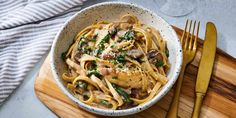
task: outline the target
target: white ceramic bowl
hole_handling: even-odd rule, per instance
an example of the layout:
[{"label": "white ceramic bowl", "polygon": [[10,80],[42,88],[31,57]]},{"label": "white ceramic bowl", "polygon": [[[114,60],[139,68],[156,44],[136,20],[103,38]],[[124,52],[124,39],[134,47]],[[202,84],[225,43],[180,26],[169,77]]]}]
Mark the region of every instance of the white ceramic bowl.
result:
[{"label": "white ceramic bowl", "polygon": [[[120,116],[133,114],[139,112],[148,108],[157,102],[168,92],[175,82],[178,76],[181,69],[182,61],[182,49],[178,38],[175,32],[170,25],[155,13],[142,7],[137,5],[120,2],[105,2],[88,7],[80,11],[67,21],[64,26],[56,36],[51,49],[51,66],[54,78],[57,84],[66,95],[79,106],[84,109],[90,112],[97,114],[109,116]],[[98,108],[92,107],[83,103],[73,96],[73,95],[66,87],[61,77],[62,73],[65,71],[66,67],[65,63],[61,59],[61,53],[66,51],[69,47],[77,33],[78,32],[87,26],[95,22],[104,20],[109,21],[116,21],[123,15],[128,13],[133,14],[140,19],[142,23],[152,26],[159,30],[161,34],[167,41],[167,45],[170,53],[169,60],[171,64],[170,70],[168,74],[168,82],[154,98],[148,102],[142,105],[128,109],[120,110],[106,110]]]}]

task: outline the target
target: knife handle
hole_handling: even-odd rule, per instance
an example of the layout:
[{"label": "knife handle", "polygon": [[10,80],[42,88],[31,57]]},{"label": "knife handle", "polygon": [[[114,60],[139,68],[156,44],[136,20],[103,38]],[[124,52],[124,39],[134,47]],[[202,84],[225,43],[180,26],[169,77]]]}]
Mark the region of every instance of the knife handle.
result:
[{"label": "knife handle", "polygon": [[205,95],[206,94],[200,93],[196,93],[196,98],[194,106],[193,115],[192,113],[192,118],[199,118],[201,107],[203,99]]}]

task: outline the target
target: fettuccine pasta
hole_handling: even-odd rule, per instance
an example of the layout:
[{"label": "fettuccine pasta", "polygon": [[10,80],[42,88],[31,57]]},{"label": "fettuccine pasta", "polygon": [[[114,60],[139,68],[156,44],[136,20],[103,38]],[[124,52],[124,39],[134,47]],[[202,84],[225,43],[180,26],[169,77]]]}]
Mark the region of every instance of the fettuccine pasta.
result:
[{"label": "fettuccine pasta", "polygon": [[62,78],[65,82],[69,90],[81,101],[92,106],[105,109],[114,109],[114,110],[131,108],[150,101],[168,81],[167,77],[167,73],[170,67],[169,60],[168,62],[169,53],[166,42],[159,33],[159,31],[154,28],[141,23],[136,16],[128,14],[123,16],[116,22],[104,22],[106,21],[98,22],[85,28],[77,34],[72,45],[70,47],[67,52],[62,54],[62,58],[68,66],[68,71],[62,74]]}]

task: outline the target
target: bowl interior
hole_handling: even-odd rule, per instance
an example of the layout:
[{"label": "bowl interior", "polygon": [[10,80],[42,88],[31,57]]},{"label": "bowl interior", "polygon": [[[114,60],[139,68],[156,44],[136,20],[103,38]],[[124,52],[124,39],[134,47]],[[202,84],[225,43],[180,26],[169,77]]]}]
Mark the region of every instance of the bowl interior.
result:
[{"label": "bowl interior", "polygon": [[[182,60],[182,53],[180,43],[177,36],[175,32],[170,25],[161,18],[154,13],[146,9],[136,5],[124,3],[116,2],[111,2],[107,3],[103,3],[92,6],[87,8],[83,10],[78,13],[68,21],[62,29],[57,35],[53,44],[52,49],[52,62],[51,64],[54,77],[56,79],[57,83],[64,93],[81,107],[94,113],[102,115],[116,116],[132,114],[143,110],[149,107],[154,104],[168,92],[175,82],[178,76],[179,72],[181,68]],[[107,110],[96,108],[91,107],[81,102],[74,97],[66,88],[66,87],[61,79],[61,74],[65,71],[66,67],[65,63],[61,59],[61,53],[66,51],[68,49],[77,33],[87,26],[91,25],[93,23],[100,21],[117,21],[123,14],[132,14],[137,16],[142,23],[152,26],[160,31],[161,35],[167,40],[167,45],[170,53],[169,59],[171,66],[168,76],[169,81],[153,99],[145,104],[133,108],[122,110]]]}]

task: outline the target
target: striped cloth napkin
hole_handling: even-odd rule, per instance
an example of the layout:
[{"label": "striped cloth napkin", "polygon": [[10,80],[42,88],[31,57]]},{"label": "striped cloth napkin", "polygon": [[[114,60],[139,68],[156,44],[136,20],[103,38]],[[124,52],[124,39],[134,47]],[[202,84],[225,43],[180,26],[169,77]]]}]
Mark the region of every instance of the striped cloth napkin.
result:
[{"label": "striped cloth napkin", "polygon": [[42,56],[48,52],[50,47],[57,32],[61,28],[65,21],[80,9],[80,7],[85,0],[0,0],[0,106],[6,98],[19,86],[27,74],[34,66],[38,62]]}]

